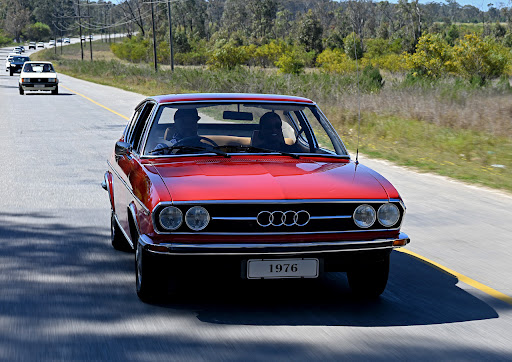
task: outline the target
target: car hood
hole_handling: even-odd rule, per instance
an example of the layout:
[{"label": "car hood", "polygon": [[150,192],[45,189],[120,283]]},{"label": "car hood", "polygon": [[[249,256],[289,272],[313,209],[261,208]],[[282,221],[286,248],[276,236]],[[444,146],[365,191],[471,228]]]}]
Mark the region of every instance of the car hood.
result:
[{"label": "car hood", "polygon": [[40,73],[26,72],[22,72],[20,75],[21,78],[35,78],[44,79],[53,78],[57,78],[57,74],[55,73]]},{"label": "car hood", "polygon": [[152,172],[158,173],[166,186],[172,201],[217,200],[282,200],[291,199],[295,200],[312,199],[379,199],[398,198],[399,196],[395,188],[385,179],[377,173],[366,167],[349,162],[314,161],[309,159],[265,158],[249,159],[233,157],[234,158],[208,158],[191,161],[168,162],[164,161],[152,162]]}]

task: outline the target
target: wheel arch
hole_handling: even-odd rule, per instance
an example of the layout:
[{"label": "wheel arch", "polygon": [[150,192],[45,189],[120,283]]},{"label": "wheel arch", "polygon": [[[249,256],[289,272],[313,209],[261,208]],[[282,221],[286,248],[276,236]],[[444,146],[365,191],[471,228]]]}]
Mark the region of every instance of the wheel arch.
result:
[{"label": "wheel arch", "polygon": [[128,205],[127,209],[128,213],[128,218],[129,230],[132,247],[132,248],[136,249],[140,233],[140,229],[138,223],[137,214],[137,210],[134,202],[132,202]]},{"label": "wheel arch", "polygon": [[113,176],[111,172],[110,171],[106,171],[104,177],[104,181],[102,182],[102,186],[108,193],[111,206],[111,210],[115,213],[114,193],[113,192]]}]

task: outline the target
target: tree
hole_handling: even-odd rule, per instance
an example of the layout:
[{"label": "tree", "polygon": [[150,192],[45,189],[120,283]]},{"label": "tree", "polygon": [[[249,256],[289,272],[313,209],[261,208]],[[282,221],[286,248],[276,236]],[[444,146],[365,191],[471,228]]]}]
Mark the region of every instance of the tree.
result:
[{"label": "tree", "polygon": [[231,33],[240,30],[247,34],[248,26],[248,22],[247,20],[249,15],[245,3],[238,0],[226,0],[224,7],[224,11],[222,16],[222,20],[223,28],[229,33]]},{"label": "tree", "polygon": [[299,25],[298,37],[299,43],[305,47],[306,53],[313,50],[319,53],[322,51],[322,37],[323,29],[318,19],[316,18],[310,9],[305,15]]},{"label": "tree", "polygon": [[24,33],[27,38],[33,41],[43,41],[49,39],[51,35],[51,30],[49,26],[40,22],[35,22],[37,23],[29,25],[25,28]]},{"label": "tree", "polygon": [[351,59],[356,60],[354,59],[359,59],[363,57],[363,50],[359,36],[355,33],[354,32],[350,34],[344,39],[344,50],[346,55]]},{"label": "tree", "polygon": [[12,35],[16,41],[16,42],[20,42],[21,35],[23,30],[30,22],[30,11],[28,8],[24,7],[22,1],[18,0],[11,0],[7,2],[8,10],[7,9],[4,25],[6,32]]},{"label": "tree", "polygon": [[277,4],[275,0],[251,0],[247,2],[247,6],[248,10],[251,15],[251,21],[252,35],[256,37],[264,37],[272,31],[273,24],[276,18],[277,8]]}]

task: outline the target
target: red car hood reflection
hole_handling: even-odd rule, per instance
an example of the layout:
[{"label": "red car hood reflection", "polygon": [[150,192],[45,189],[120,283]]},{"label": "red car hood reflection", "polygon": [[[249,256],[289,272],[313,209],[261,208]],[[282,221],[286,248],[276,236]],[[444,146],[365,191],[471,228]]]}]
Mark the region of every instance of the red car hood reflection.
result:
[{"label": "red car hood reflection", "polygon": [[164,182],[173,201],[216,200],[268,200],[291,199],[383,199],[399,197],[393,186],[377,173],[361,165],[342,161],[328,162],[320,162],[309,159],[265,158],[233,158],[209,158],[168,162],[163,160],[152,163]]}]

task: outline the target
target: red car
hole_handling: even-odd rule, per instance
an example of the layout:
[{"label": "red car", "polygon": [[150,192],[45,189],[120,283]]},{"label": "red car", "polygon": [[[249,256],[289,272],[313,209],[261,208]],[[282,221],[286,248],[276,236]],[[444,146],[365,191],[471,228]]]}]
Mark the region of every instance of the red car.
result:
[{"label": "red car", "polygon": [[380,174],[352,160],[335,130],[314,102],[300,97],[254,94],[182,94],[149,97],[139,104],[109,160],[102,186],[108,191],[111,205],[111,234],[113,247],[119,250],[135,250],[136,291],[141,300],[150,301],[171,291],[171,282],[190,274],[199,275],[240,276],[246,279],[285,278],[316,278],[327,272],[347,272],[350,288],[360,297],[375,298],[384,291],[388,278],[391,249],[406,245],[410,238],[399,230],[405,213],[405,206],[397,190]]}]

